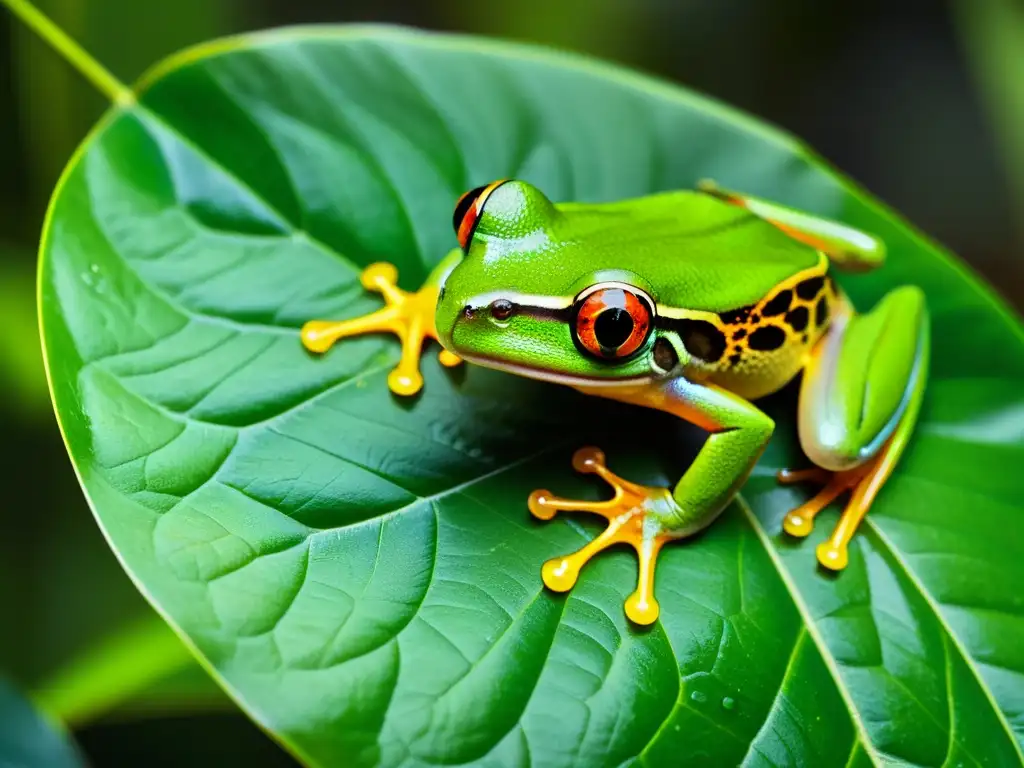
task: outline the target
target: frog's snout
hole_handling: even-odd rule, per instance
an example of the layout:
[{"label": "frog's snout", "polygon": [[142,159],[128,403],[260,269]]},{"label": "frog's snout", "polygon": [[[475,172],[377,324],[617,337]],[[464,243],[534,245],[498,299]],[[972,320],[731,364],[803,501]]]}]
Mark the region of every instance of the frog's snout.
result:
[{"label": "frog's snout", "polygon": [[[442,288],[439,293],[435,318],[435,323],[439,341],[447,349],[457,355],[462,355],[471,351],[465,345],[475,346],[481,333],[506,327],[510,318],[516,313],[517,306],[508,300],[498,299],[488,302],[482,302],[479,296],[466,297],[453,295],[453,291]],[[456,344],[456,338],[460,340],[461,344]]]}]

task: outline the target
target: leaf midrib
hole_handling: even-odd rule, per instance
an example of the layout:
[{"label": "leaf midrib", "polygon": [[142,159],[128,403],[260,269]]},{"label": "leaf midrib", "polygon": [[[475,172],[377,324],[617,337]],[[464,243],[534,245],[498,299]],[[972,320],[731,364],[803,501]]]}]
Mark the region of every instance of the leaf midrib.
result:
[{"label": "leaf midrib", "polygon": [[851,694],[844,681],[831,652],[799,591],[772,544],[767,532],[762,526],[742,496],[738,494],[737,502],[749,524],[760,541],[801,617],[806,631],[816,646],[829,673],[848,711],[857,736],[857,740],[861,742],[867,755],[874,765],[879,766],[884,764],[880,754],[872,742]]}]

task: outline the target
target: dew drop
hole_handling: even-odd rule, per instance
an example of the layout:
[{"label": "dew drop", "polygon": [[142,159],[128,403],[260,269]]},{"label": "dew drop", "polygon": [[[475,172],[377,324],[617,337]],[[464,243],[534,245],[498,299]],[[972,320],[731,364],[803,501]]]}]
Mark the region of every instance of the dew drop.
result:
[{"label": "dew drop", "polygon": [[90,269],[95,275],[95,273],[99,273],[100,269],[99,265],[95,263],[94,263],[90,265]]},{"label": "dew drop", "polygon": [[723,708],[727,710],[732,710],[735,706],[735,700],[729,696],[723,698],[721,703]]},{"label": "dew drop", "polygon": [[690,699],[696,703],[702,703],[706,702],[707,698],[706,694],[700,691],[696,691],[691,692]]}]

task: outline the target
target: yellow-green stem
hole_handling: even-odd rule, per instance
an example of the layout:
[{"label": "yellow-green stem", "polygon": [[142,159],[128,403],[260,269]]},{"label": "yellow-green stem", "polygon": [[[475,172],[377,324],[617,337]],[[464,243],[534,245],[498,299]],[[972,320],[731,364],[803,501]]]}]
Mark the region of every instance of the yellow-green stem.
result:
[{"label": "yellow-green stem", "polygon": [[123,106],[129,106],[135,103],[135,93],[121,82],[51,20],[27,0],[0,0],[0,4],[6,5],[20,19],[50,45],[97,88],[116,104]]}]

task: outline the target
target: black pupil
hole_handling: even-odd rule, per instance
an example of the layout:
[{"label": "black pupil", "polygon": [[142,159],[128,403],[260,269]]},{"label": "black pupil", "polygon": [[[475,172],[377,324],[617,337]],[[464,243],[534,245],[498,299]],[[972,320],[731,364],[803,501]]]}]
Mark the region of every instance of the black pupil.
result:
[{"label": "black pupil", "polygon": [[632,334],[634,327],[634,321],[626,310],[619,308],[608,308],[599,314],[594,323],[594,333],[598,342],[602,347],[614,350],[619,348]]},{"label": "black pupil", "polygon": [[453,216],[453,228],[457,234],[462,222],[466,214],[470,208],[475,202],[482,192],[486,189],[486,185],[475,188],[467,193],[459,202],[455,209]]}]

